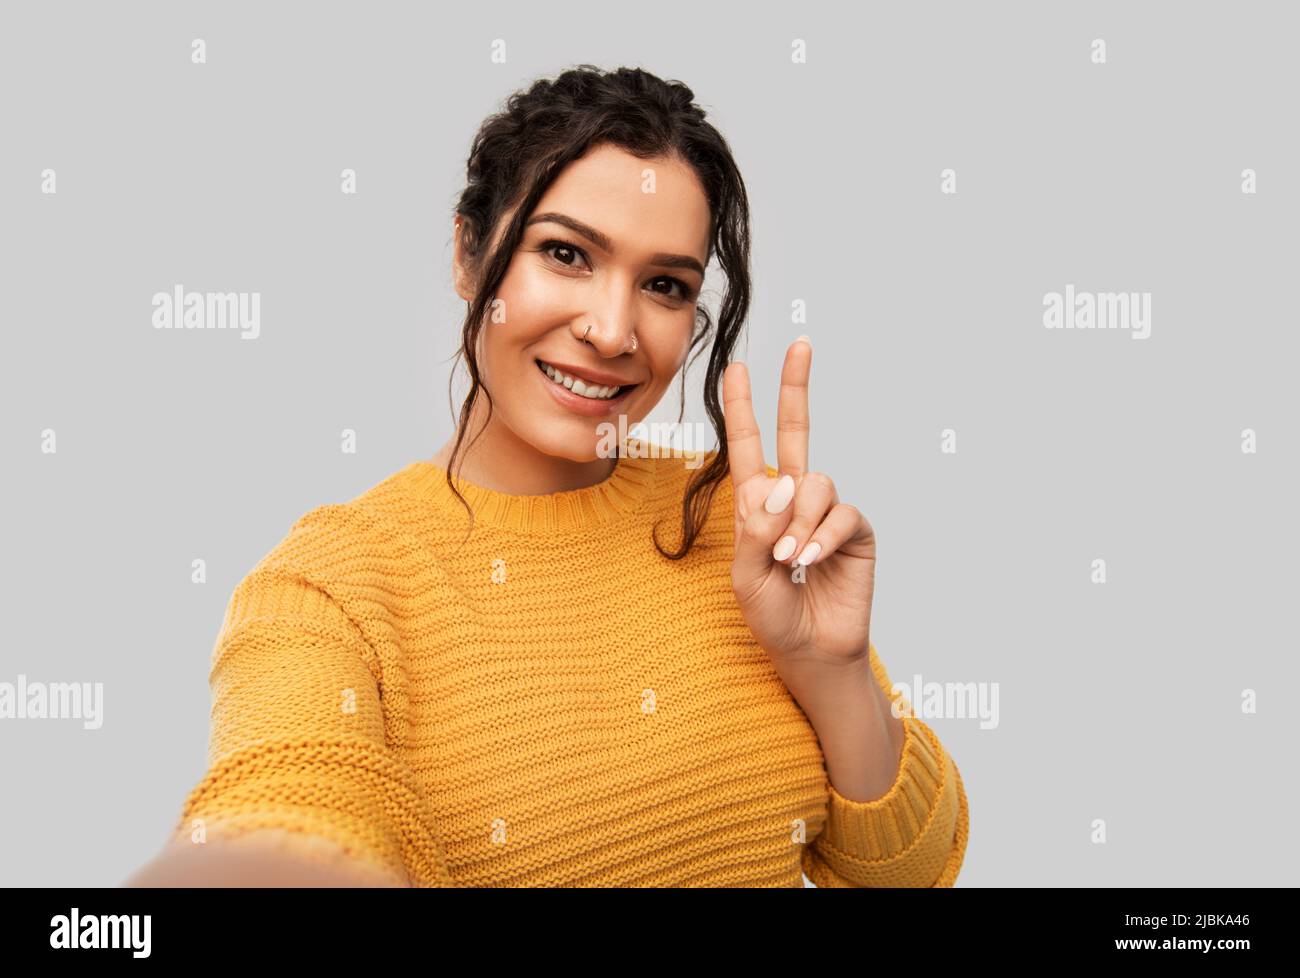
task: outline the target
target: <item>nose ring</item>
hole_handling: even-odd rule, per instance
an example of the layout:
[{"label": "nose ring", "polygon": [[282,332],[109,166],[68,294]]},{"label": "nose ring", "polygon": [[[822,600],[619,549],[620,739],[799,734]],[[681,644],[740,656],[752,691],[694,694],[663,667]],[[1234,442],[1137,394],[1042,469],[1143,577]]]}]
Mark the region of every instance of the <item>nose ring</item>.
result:
[{"label": "nose ring", "polygon": [[[631,348],[623,352],[635,353],[639,344],[635,332],[633,331]],[[589,324],[584,332],[583,341],[587,342],[588,335],[593,325]]]}]

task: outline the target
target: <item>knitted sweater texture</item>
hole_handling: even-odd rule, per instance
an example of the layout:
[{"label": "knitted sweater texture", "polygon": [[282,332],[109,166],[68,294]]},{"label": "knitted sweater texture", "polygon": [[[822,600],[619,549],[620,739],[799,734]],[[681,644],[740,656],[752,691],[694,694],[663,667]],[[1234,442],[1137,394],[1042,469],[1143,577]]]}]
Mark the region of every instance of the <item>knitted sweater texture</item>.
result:
[{"label": "knitted sweater texture", "polygon": [[[674,562],[655,551],[653,531],[666,550],[678,545],[684,489],[702,457],[620,457],[612,475],[594,486],[540,496],[514,496],[458,480],[475,516],[473,530],[441,467],[414,461],[346,503],[320,506],[306,513],[233,590],[212,653],[210,739],[206,773],[186,798],[172,836],[178,840],[237,839],[268,828],[301,843],[304,855],[321,839],[413,886],[803,886],[802,874],[821,887],[952,886],[962,864],[968,832],[967,800],[958,769],[930,727],[908,715],[899,777],[884,796],[865,803],[844,798],[830,785],[816,733],[746,626],[731,589],[732,494],[729,476],[718,485],[706,523],[688,556]],[[870,651],[874,678],[897,699],[874,645]]]}]

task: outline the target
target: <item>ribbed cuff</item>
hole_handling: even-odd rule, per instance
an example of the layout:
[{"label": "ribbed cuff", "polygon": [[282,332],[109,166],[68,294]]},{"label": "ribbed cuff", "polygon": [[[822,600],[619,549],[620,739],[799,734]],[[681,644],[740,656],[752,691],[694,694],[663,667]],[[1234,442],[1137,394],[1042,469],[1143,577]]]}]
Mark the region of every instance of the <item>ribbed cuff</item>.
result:
[{"label": "ribbed cuff", "polygon": [[[399,877],[409,875],[415,885],[442,885],[437,881],[448,877],[439,842],[425,819],[419,789],[406,766],[382,750],[363,742],[265,741],[220,758],[188,796],[170,837],[172,841],[189,841],[197,820],[208,838],[233,841],[254,833],[266,837],[267,830],[280,832],[282,846],[324,863],[334,858],[333,850],[311,845],[312,837],[333,843],[347,857],[362,860]],[[439,852],[438,864],[423,858],[424,852]]]},{"label": "ribbed cuff", "polygon": [[888,792],[879,798],[864,802],[845,798],[829,784],[830,803],[825,834],[830,845],[865,860],[874,861],[889,859],[911,847],[930,820],[944,777],[942,748],[930,740],[912,718],[904,718],[905,736],[898,775]]},{"label": "ribbed cuff", "polygon": [[884,796],[866,803],[847,799],[829,785],[828,822],[814,845],[827,868],[844,882],[861,887],[929,887],[940,879],[953,853],[959,810],[958,787],[953,763],[932,731],[922,721],[909,717],[903,719],[906,736],[897,779]]}]

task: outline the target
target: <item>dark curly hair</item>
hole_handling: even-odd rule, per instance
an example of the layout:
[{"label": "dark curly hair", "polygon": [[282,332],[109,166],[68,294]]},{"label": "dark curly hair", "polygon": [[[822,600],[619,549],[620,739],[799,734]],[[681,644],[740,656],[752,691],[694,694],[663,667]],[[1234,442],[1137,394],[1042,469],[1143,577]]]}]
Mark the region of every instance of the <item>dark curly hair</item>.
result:
[{"label": "dark curly hair", "polygon": [[[682,540],[677,550],[665,551],[654,532],[654,547],[665,557],[679,560],[689,552],[706,518],[717,486],[730,473],[725,424],[718,388],[746,317],[751,299],[749,214],[745,185],[727,143],[694,102],[694,92],[681,82],[663,80],[639,68],[619,68],[608,73],[584,63],[509,96],[503,110],[488,117],[475,135],[467,164],[467,183],[456,206],[465,260],[479,284],[464,321],[459,356],[465,356],[472,386],[458,416],[457,435],[446,473],[447,484],[474,518],[471,508],[453,483],[451,469],[460,450],[473,403],[480,389],[486,394],[490,418],[492,395],[481,382],[475,351],[484,319],[535,206],[566,165],[600,144],[613,144],[642,159],[672,155],[692,167],[705,190],[711,214],[708,265],[715,253],[728,281],[715,327],[709,312],[699,304],[689,352],[695,351],[683,365],[679,423],[685,411],[685,373],[699,356],[707,339],[715,332],[703,391],[706,409],[720,444],[717,453],[692,476],[682,503]],[[482,253],[503,214],[515,204],[519,205],[496,250],[490,255]]]}]

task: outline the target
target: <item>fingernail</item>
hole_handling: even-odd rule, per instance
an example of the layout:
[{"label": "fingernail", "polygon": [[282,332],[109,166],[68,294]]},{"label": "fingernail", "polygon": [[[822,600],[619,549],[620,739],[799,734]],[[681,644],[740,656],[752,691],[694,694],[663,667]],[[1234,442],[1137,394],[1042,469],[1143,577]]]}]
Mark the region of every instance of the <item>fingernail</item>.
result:
[{"label": "fingernail", "polygon": [[806,334],[797,337],[796,342],[800,340],[807,342],[811,347],[811,342],[810,337]]},{"label": "fingernail", "polygon": [[784,474],[778,481],[764,503],[765,510],[770,514],[779,514],[790,504],[794,493],[794,479],[788,474]]},{"label": "fingernail", "polygon": [[820,544],[816,542],[812,542],[805,548],[796,561],[797,564],[806,566],[814,560],[820,553],[822,548]]},{"label": "fingernail", "polygon": [[778,561],[783,561],[791,556],[795,548],[797,541],[792,535],[786,535],[779,540],[774,549],[773,554],[774,559]]}]

